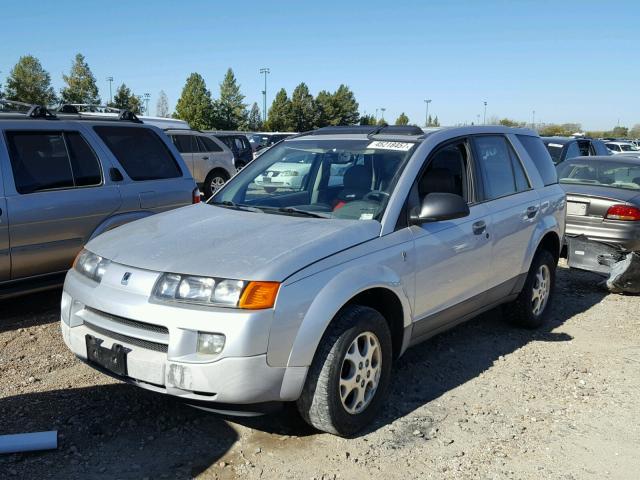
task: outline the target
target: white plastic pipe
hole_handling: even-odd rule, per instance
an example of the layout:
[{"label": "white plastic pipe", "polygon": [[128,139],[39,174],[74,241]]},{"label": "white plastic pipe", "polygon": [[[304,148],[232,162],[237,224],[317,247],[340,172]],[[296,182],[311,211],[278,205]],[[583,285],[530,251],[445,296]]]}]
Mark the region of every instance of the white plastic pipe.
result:
[{"label": "white plastic pipe", "polygon": [[44,432],[39,432],[20,434],[4,435],[0,435],[0,454],[5,453],[14,453],[31,451],[57,449],[57,431],[46,431]]}]

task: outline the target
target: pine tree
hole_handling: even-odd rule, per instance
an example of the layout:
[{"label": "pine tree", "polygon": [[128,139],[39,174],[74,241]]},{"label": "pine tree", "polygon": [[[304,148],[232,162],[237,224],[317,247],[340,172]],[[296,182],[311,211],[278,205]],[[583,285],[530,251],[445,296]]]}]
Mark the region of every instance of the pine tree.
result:
[{"label": "pine tree", "polygon": [[165,92],[162,89],[159,94],[156,106],[156,116],[160,117],[169,118],[169,111],[168,98]]},{"label": "pine tree", "polygon": [[376,125],[376,120],[374,115],[365,115],[360,117],[359,122],[360,125]]},{"label": "pine tree", "polygon": [[358,110],[359,106],[352,91],[345,85],[341,84],[333,95],[333,102],[334,108],[332,125],[354,125],[358,123],[359,118],[359,114]]},{"label": "pine tree", "polygon": [[433,126],[433,120],[431,115],[429,115],[427,119],[427,124],[424,126],[428,127]]},{"label": "pine tree", "polygon": [[291,122],[291,103],[284,88],[282,88],[276,95],[269,110],[265,128],[271,131],[289,131],[293,129]]},{"label": "pine tree", "polygon": [[112,102],[108,104],[111,107],[123,110],[128,110],[135,114],[140,114],[142,110],[142,102],[140,98],[132,93],[132,91],[123,82],[117,89]]},{"label": "pine tree", "polygon": [[313,97],[309,92],[307,85],[303,82],[298,85],[292,93],[290,119],[292,129],[297,132],[303,132],[313,129],[316,123],[317,117],[315,102]]},{"label": "pine tree", "polygon": [[31,55],[22,56],[8,75],[5,95],[8,100],[20,101],[28,103],[43,105],[49,105],[53,103],[57,100],[56,95],[52,86],[49,73],[45,71],[37,58]]},{"label": "pine tree", "polygon": [[176,105],[174,117],[187,121],[192,128],[197,129],[211,129],[213,126],[213,104],[209,90],[207,90],[205,82],[202,76],[197,73],[192,73],[187,79],[182,91],[181,96]]},{"label": "pine tree", "polygon": [[249,113],[247,123],[247,129],[250,131],[260,131],[263,127],[263,123],[261,117],[261,113],[257,103],[254,102]]},{"label": "pine tree", "polygon": [[438,119],[438,116],[436,115],[433,121],[432,126],[437,127],[441,126],[440,125],[440,123]]},{"label": "pine tree", "polygon": [[395,125],[408,125],[409,121],[409,119],[407,115],[403,112],[402,112],[396,120],[395,123]]},{"label": "pine tree", "polygon": [[100,104],[100,100],[99,93],[95,78],[82,54],[77,53],[68,76],[63,74],[63,80],[68,85],[61,90],[61,102],[66,103],[95,104]]},{"label": "pine tree", "polygon": [[240,91],[240,87],[237,83],[233,70],[229,68],[226,73],[222,83],[220,85],[220,98],[214,102],[215,120],[214,120],[216,128],[224,130],[237,130],[247,125],[247,105],[243,103],[244,97]]},{"label": "pine tree", "polygon": [[327,126],[333,125],[332,120],[333,122],[334,114],[333,95],[329,91],[323,90],[316,95],[315,103],[317,111],[316,118],[317,127],[321,128]]}]

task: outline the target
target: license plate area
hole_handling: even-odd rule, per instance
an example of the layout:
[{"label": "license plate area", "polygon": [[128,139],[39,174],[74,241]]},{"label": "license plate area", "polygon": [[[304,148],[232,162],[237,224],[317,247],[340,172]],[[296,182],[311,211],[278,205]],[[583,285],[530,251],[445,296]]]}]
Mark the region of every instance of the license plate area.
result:
[{"label": "license plate area", "polygon": [[575,202],[567,201],[567,215],[580,216],[585,216],[587,211],[587,203]]},{"label": "license plate area", "polygon": [[103,340],[95,337],[93,335],[87,334],[85,337],[87,352],[87,358],[90,363],[94,363],[101,367],[106,369],[118,375],[127,376],[127,357],[128,349],[119,344],[114,343],[110,349],[102,346]]}]

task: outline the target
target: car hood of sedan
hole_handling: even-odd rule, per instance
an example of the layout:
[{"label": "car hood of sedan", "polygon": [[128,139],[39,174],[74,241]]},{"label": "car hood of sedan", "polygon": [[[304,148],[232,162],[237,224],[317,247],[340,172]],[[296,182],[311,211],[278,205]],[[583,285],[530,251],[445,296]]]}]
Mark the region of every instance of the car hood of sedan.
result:
[{"label": "car hood of sedan", "polygon": [[121,264],[155,271],[247,280],[262,280],[281,281],[303,268],[326,257],[379,236],[382,226],[375,220],[349,220],[325,219],[242,211],[205,204],[199,204],[151,216],[117,228],[100,235],[88,243],[87,248],[94,253]]}]

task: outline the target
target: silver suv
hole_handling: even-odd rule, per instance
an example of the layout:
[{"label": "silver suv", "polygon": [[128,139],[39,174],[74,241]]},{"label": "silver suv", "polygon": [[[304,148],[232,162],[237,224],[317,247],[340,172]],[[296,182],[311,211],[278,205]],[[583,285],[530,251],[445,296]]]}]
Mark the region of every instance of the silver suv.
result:
[{"label": "silver suv", "polygon": [[188,170],[166,136],[156,127],[142,125],[132,115],[131,120],[120,120],[116,117],[83,119],[76,115],[52,115],[42,108],[25,106],[30,111],[19,113],[11,110],[13,102],[3,102],[0,117],[0,297],[62,284],[66,272],[85,243],[101,233],[133,220],[199,201],[199,192]]},{"label": "silver suv", "polygon": [[[495,126],[442,129],[425,134],[415,127],[332,127],[292,137],[274,146],[239,172],[207,203],[151,217],[103,235],[89,243],[67,276],[62,299],[62,333],[71,351],[92,365],[140,387],[179,397],[188,403],[214,410],[261,411],[273,402],[295,401],[303,417],[318,429],[347,437],[367,425],[383,402],[392,373],[392,364],[407,348],[495,306],[508,304],[505,314],[519,326],[538,327],[549,311],[565,219],[565,197],[550,157],[539,137],[533,131]],[[282,163],[306,165],[302,182],[268,191],[256,182]]]},{"label": "silver suv", "polygon": [[170,137],[186,163],[198,185],[208,200],[219,188],[236,173],[236,169],[233,154],[229,148],[221,141],[212,135],[193,130],[171,129],[165,131]]}]

